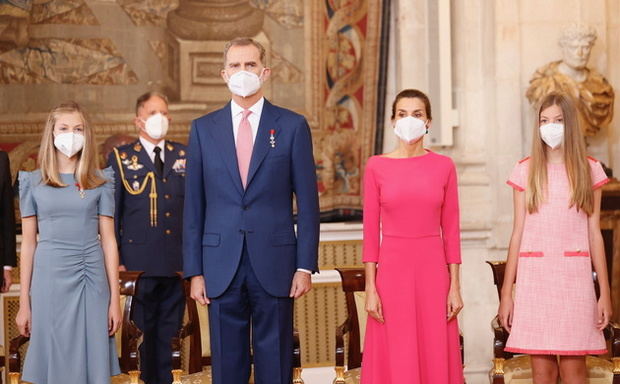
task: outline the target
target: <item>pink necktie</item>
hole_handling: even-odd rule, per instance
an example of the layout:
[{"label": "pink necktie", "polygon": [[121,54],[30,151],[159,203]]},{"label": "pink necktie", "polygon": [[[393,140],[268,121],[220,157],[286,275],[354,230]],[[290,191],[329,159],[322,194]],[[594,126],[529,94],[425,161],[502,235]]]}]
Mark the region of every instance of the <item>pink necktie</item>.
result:
[{"label": "pink necktie", "polygon": [[238,162],[239,171],[244,189],[246,188],[250,162],[253,148],[253,139],[252,130],[249,122],[248,117],[252,112],[249,110],[244,110],[243,115],[238,130],[236,146],[236,150]]}]

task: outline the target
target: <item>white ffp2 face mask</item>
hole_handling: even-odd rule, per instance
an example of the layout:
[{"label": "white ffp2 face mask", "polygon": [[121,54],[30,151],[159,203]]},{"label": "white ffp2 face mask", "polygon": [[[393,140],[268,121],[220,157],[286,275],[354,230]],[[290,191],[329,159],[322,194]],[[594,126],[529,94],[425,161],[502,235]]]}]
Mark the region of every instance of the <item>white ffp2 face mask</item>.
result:
[{"label": "white ffp2 face mask", "polygon": [[54,145],[60,152],[64,154],[69,158],[73,157],[77,153],[83,148],[84,144],[84,135],[79,133],[69,132],[57,134],[54,140]]},{"label": "white ffp2 face mask", "polygon": [[239,71],[234,74],[228,78],[227,84],[230,91],[234,94],[243,97],[247,97],[256,94],[262,86],[261,80],[259,76],[252,72],[246,71]]},{"label": "white ffp2 face mask", "polygon": [[545,124],[539,127],[540,133],[542,139],[550,148],[554,149],[561,145],[563,141],[564,135],[564,125],[557,123],[548,123],[550,124]]},{"label": "white ffp2 face mask", "polygon": [[167,117],[160,113],[152,115],[145,121],[145,130],[148,135],[153,139],[157,140],[161,139],[165,137],[167,133],[169,125],[169,121]]},{"label": "white ffp2 face mask", "polygon": [[396,121],[394,129],[395,135],[404,142],[411,143],[417,140],[427,133],[426,122],[417,118],[411,116],[407,116]]}]

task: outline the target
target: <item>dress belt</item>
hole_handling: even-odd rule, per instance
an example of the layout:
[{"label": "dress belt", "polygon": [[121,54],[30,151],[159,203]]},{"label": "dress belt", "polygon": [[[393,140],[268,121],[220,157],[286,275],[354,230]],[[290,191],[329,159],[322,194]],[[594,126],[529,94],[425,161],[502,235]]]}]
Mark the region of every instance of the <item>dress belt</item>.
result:
[{"label": "dress belt", "polygon": [[436,237],[441,237],[440,234],[435,234],[415,235],[398,235],[383,233],[383,236],[386,237],[402,238],[413,239],[427,238]]}]

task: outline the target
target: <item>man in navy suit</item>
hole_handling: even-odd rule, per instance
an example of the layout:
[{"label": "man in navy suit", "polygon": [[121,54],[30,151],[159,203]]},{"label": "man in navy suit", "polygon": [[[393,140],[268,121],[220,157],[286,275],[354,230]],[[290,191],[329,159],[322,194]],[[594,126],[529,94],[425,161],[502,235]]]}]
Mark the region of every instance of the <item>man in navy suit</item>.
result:
[{"label": "man in navy suit", "polygon": [[[223,108],[193,121],[188,148],[184,221],[184,276],[191,279],[191,296],[203,305],[209,304],[213,379],[213,384],[247,384],[250,376],[250,338],[252,342],[255,384],[290,384],[292,379],[293,321],[293,299],[300,297],[311,289],[311,273],[318,271],[317,258],[319,234],[319,204],[310,130],[304,117],[293,112],[273,105],[264,99],[261,84],[269,78],[270,70],[264,66],[266,52],[260,44],[249,38],[237,38],[226,45],[222,75],[232,93],[232,101]],[[297,202],[297,234],[294,229],[293,198]]]},{"label": "man in navy suit", "polygon": [[150,92],[139,97],[136,104],[136,115],[134,122],[139,132],[139,139],[114,149],[108,157],[108,163],[115,170],[116,231],[120,257],[120,270],[144,271],[138,283],[133,312],[133,319],[144,334],[140,350],[142,380],[147,384],[168,384],[172,382],[171,369],[171,340],[180,327],[184,308],[184,291],[177,273],[182,271],[182,234],[186,147],[180,143],[165,140],[169,122],[167,98],[162,93]]}]

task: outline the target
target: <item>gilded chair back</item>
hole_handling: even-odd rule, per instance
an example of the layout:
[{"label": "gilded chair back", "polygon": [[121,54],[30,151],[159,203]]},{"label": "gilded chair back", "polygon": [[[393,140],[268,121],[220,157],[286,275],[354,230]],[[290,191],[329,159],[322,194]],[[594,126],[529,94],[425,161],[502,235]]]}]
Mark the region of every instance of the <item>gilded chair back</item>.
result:
[{"label": "gilded chair back", "polygon": [[[345,294],[345,298],[347,310],[347,319],[339,328],[337,339],[349,332],[347,351],[347,367],[349,370],[361,367],[364,336],[367,319],[367,315],[365,311],[365,272],[363,268],[336,268],[340,275],[342,288]],[[344,346],[342,346],[342,352],[340,359],[337,352],[337,360],[344,359]],[[337,362],[336,365],[344,365]]]},{"label": "gilded chair back", "polygon": [[184,323],[177,336],[172,341],[173,369],[183,371],[189,374],[197,373],[202,371],[204,366],[211,366],[210,335],[208,313],[208,306],[198,305],[195,300],[190,297],[190,285],[189,281],[184,281],[184,285],[186,302],[186,308],[184,316]]},{"label": "gilded chair back", "polygon": [[486,261],[486,263],[490,265],[492,269],[494,284],[496,286],[496,290],[499,298],[501,298],[501,289],[503,284],[505,269],[505,261]]},{"label": "gilded chair back", "polygon": [[116,333],[117,348],[119,352],[119,360],[121,371],[125,373],[138,370],[139,363],[138,348],[142,336],[142,332],[131,319],[133,306],[133,299],[138,288],[138,281],[143,272],[139,271],[121,271],[119,274],[119,284],[121,300],[121,306],[123,317],[120,330]]}]

